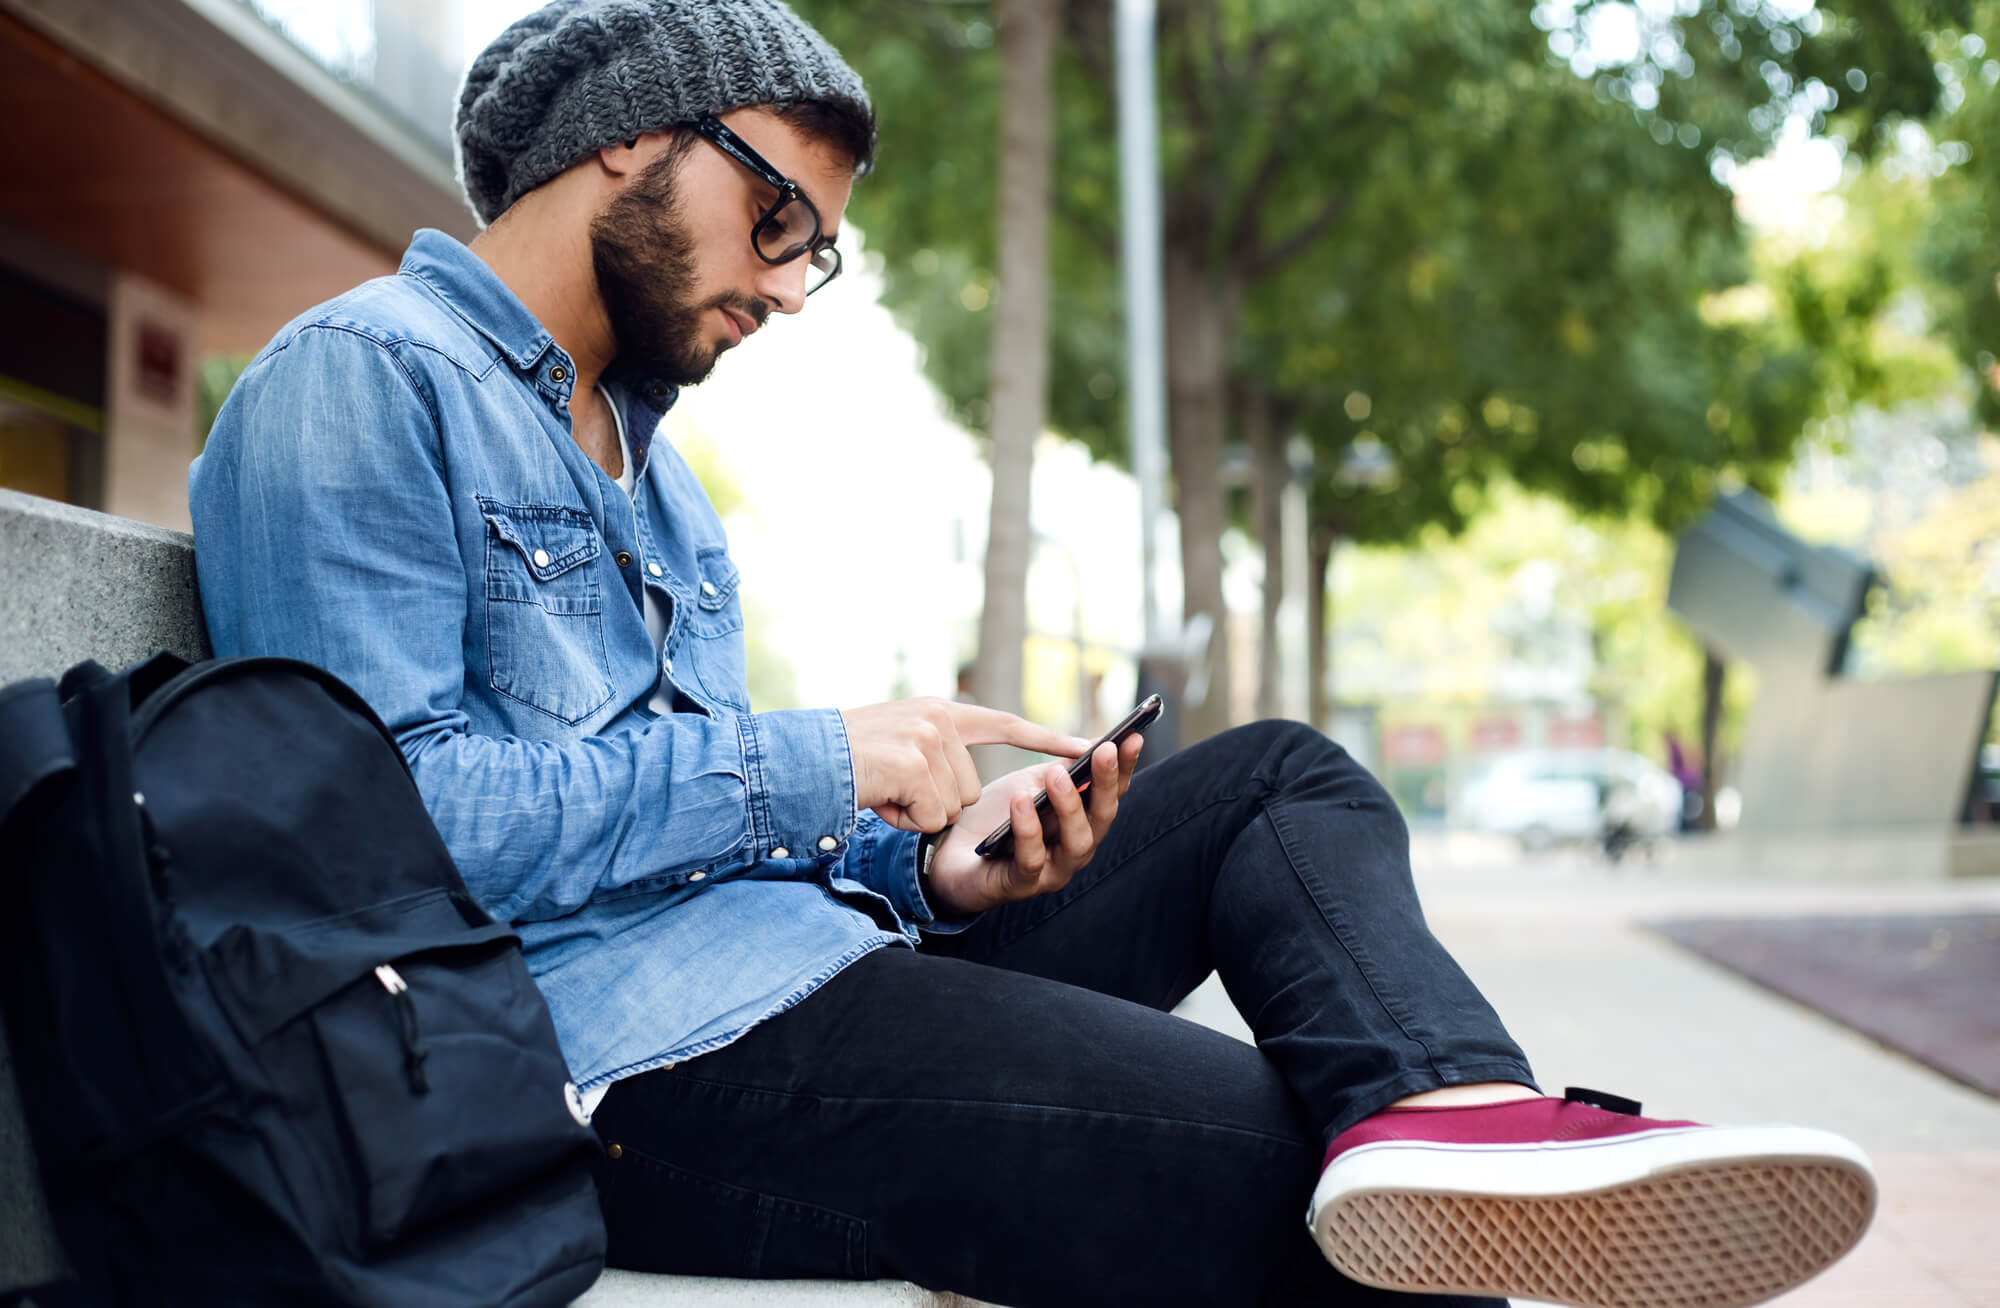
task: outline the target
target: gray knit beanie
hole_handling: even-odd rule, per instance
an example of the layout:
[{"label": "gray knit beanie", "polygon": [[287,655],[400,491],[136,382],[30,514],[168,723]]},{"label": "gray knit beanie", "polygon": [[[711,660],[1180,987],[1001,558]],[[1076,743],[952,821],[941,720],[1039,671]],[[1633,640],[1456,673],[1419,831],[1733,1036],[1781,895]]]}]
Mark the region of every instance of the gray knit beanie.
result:
[{"label": "gray knit beanie", "polygon": [[512,24],[473,61],[460,95],[456,127],[462,186],[482,223],[489,223],[517,199],[599,148],[665,127],[742,107],[809,100],[846,101],[867,114],[870,106],[860,80],[828,43],[780,0],[557,0]]}]

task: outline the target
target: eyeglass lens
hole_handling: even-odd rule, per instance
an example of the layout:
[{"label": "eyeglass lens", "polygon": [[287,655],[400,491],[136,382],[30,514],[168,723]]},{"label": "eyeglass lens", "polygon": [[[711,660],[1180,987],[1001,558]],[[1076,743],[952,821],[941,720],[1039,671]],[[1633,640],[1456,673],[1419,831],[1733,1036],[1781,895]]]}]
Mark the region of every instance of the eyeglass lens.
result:
[{"label": "eyeglass lens", "polygon": [[796,257],[810,247],[819,235],[819,224],[810,206],[797,198],[787,198],[765,217],[756,232],[758,249],[764,257],[774,262],[781,262]]},{"label": "eyeglass lens", "polygon": [[[757,248],[763,257],[774,263],[786,262],[808,251],[820,235],[819,221],[810,204],[797,197],[788,197],[780,202],[760,223],[755,232]],[[840,256],[835,249],[812,250],[807,277],[807,294],[816,290],[840,271]]]}]

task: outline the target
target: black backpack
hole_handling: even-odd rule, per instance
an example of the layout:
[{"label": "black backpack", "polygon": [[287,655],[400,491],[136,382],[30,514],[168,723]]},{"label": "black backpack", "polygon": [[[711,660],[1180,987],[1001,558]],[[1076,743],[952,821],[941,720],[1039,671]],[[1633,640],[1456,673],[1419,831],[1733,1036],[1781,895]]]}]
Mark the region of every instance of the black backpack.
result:
[{"label": "black backpack", "polygon": [[75,1282],[36,1298],[40,1304],[293,1304],[560,1305],[582,1294],[601,1272],[606,1238],[590,1168],[599,1153],[515,935],[469,897],[388,730],[352,689],[310,664],[259,657],[191,664],[164,653],[119,675],[82,663],[56,685],[37,679],[0,689],[0,993],[24,1111],[55,1227]]}]

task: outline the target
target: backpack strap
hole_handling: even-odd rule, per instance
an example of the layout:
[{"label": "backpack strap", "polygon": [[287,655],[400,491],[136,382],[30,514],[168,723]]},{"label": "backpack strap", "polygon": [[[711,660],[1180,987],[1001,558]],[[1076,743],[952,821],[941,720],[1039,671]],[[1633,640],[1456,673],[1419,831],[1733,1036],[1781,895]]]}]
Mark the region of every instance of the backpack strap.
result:
[{"label": "backpack strap", "polygon": [[[35,1299],[70,1275],[42,1192],[38,1160],[29,1139],[6,1029],[0,1024],[0,1208],[13,1234],[0,1245],[0,1304],[24,1303],[24,1292],[35,1291]],[[74,752],[53,681],[33,679],[0,688],[0,827],[39,785],[75,767]]]},{"label": "backpack strap", "polygon": [[107,1142],[107,1153],[117,1151],[150,1134],[199,1103],[216,1088],[213,1059],[179,1007],[160,946],[141,809],[143,801],[135,789],[131,732],[132,690],[125,676],[116,676],[88,684],[79,695],[78,753],[84,815],[99,846],[99,865],[103,879],[98,939],[102,947],[101,964],[123,993],[134,1019],[130,1030],[139,1066],[150,1069],[149,1099],[159,1112],[151,1122],[134,1122],[130,1137]]},{"label": "backpack strap", "polygon": [[37,677],[0,689],[0,824],[40,783],[74,766],[76,758],[54,682]]}]

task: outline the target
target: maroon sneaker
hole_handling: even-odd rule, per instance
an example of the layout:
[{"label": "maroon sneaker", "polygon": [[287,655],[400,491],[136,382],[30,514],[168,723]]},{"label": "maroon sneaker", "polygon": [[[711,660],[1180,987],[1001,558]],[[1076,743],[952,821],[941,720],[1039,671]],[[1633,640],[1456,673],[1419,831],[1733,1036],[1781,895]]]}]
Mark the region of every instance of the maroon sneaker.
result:
[{"label": "maroon sneaker", "polygon": [[1638,1102],[1572,1088],[1562,1101],[1544,1097],[1471,1107],[1388,1108],[1334,1138],[1308,1211],[1308,1225],[1331,1263],[1353,1281],[1400,1291],[1515,1297],[1587,1308],[1728,1308],[1759,1303],[1807,1280],[1842,1257],[1858,1242],[1875,1212],[1876,1186],[1867,1158],[1854,1144],[1829,1132],[1792,1125],[1720,1127],[1640,1117]]}]

